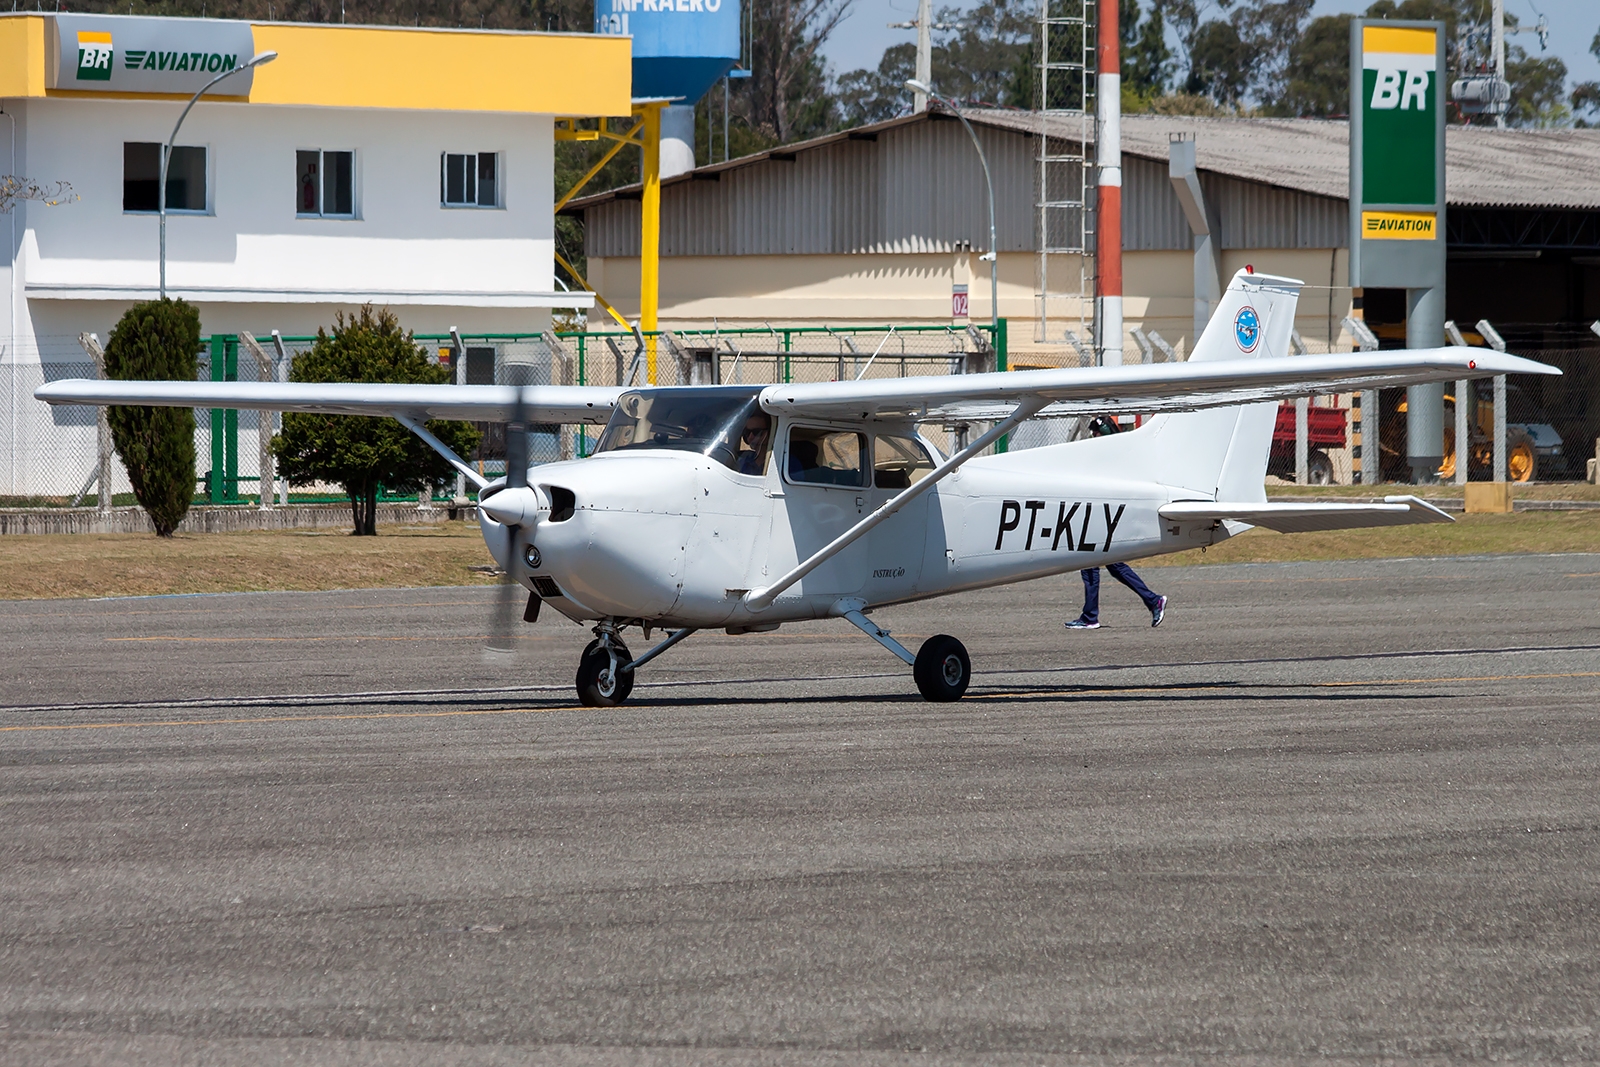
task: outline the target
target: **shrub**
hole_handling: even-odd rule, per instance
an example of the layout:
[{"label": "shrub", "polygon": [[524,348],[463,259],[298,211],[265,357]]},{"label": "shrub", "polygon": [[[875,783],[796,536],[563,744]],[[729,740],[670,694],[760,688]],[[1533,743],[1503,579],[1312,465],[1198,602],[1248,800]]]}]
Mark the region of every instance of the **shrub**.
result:
[{"label": "shrub", "polygon": [[[109,407],[108,420],[115,448],[128,473],[137,502],[146,509],[158,536],[170,537],[188,510],[196,487],[193,408],[125,407]],[[201,322],[196,308],[183,300],[164,299],[136,304],[125,313],[112,332],[104,352],[107,378],[122,380],[194,381],[197,377]]]},{"label": "shrub", "polygon": [[[282,475],[296,485],[327,481],[343,486],[352,503],[354,535],[375,535],[376,498],[380,485],[392,492],[412,492],[426,485],[437,491],[456,474],[446,461],[393,419],[286,412],[282,432],[272,440]],[[429,361],[426,350],[415,343],[387,308],[376,312],[368,305],[353,317],[338,313],[332,335],[320,329],[311,350],[295,359],[290,379],[297,382],[363,382],[444,384],[451,380],[450,371]],[[469,453],[477,444],[478,432],[466,422],[429,421],[426,428],[459,454]]]}]

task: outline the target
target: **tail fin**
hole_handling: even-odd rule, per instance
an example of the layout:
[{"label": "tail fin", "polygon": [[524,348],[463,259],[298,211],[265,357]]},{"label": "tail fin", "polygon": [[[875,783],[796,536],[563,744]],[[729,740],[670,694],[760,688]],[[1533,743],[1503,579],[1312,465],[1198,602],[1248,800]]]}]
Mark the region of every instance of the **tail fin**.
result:
[{"label": "tail fin", "polygon": [[[1210,498],[1242,502],[1265,500],[1264,483],[1278,403],[1267,403],[1156,416],[1145,426],[1143,455],[1151,462],[1151,479]],[[1237,272],[1188,360],[1192,361],[1229,360],[1289,355],[1300,281],[1242,271]]]}]

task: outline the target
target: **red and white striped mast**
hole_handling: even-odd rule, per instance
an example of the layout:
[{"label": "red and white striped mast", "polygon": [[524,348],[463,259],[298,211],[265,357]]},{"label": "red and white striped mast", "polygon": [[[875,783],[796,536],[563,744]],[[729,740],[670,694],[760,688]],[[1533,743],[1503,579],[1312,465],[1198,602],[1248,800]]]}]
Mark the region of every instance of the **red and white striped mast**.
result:
[{"label": "red and white striped mast", "polygon": [[1095,311],[1096,338],[1102,366],[1118,366],[1123,362],[1123,310],[1120,117],[1120,45],[1118,0],[1099,0],[1097,7],[1097,91],[1096,130],[1098,174]]}]

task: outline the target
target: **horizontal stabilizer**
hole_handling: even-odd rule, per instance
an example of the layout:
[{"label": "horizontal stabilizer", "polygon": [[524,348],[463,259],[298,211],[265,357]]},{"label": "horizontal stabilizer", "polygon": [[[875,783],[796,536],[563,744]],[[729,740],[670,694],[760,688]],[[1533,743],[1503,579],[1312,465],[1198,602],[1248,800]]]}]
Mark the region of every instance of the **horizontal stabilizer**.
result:
[{"label": "horizontal stabilizer", "polygon": [[1294,533],[1446,522],[1454,521],[1449,515],[1415,496],[1386,496],[1383,503],[1310,503],[1276,502],[1242,503],[1187,501],[1170,503],[1158,509],[1161,518],[1176,521],[1237,521],[1286,533]]}]

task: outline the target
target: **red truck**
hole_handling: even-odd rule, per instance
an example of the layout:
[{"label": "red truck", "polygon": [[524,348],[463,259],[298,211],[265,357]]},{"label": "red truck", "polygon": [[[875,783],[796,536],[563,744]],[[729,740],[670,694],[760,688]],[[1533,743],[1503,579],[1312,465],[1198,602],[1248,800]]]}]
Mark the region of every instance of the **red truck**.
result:
[{"label": "red truck", "polygon": [[[1325,450],[1342,448],[1346,446],[1347,409],[1339,407],[1323,407],[1314,404],[1308,408],[1307,438],[1309,483],[1316,485],[1334,484],[1334,469],[1330,458]],[[1267,473],[1291,481],[1295,479],[1296,411],[1294,402],[1286,401],[1280,405],[1274,430]]]}]

